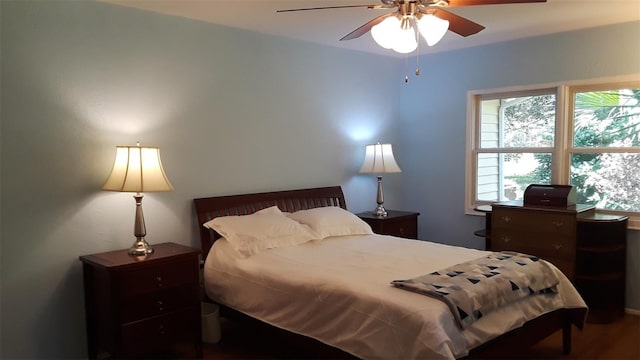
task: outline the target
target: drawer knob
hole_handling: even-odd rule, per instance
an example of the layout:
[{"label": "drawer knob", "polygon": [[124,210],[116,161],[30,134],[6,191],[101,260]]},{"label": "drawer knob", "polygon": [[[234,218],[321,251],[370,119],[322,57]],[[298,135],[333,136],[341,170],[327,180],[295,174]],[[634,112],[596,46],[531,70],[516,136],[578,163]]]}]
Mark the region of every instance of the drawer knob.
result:
[{"label": "drawer knob", "polygon": [[158,287],[162,287],[163,286],[162,281],[162,276],[158,275],[157,277],[156,275],[157,285]]},{"label": "drawer knob", "polygon": [[157,300],[158,309],[159,311],[163,311],[164,310],[164,306],[162,305],[164,305],[162,300]]},{"label": "drawer knob", "polygon": [[158,329],[158,333],[161,335],[165,335],[166,333],[166,329],[164,325],[160,325]]},{"label": "drawer knob", "polygon": [[509,222],[511,221],[511,217],[509,216],[502,216],[502,220],[505,222]]},{"label": "drawer knob", "polygon": [[564,223],[563,221],[556,220],[552,222],[553,225],[557,227],[561,227],[565,224]]},{"label": "drawer knob", "polygon": [[399,229],[399,233],[402,234],[404,234],[404,228],[400,227]]},{"label": "drawer knob", "polygon": [[508,236],[503,236],[502,239],[505,243],[509,243],[511,240],[512,239]]},{"label": "drawer knob", "polygon": [[558,243],[556,243],[552,246],[556,249],[554,250],[558,250],[561,249],[563,247],[562,244]]}]

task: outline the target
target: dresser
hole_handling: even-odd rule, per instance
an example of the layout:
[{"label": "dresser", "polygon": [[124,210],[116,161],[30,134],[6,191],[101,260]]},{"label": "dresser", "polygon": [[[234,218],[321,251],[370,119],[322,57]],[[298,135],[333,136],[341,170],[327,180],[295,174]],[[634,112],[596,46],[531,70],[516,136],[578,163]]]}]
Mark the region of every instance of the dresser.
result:
[{"label": "dresser", "polygon": [[574,284],[589,307],[589,322],[609,322],[624,314],[626,270],[626,253],[627,217],[602,214],[597,213],[593,206],[581,204],[555,207],[537,206],[524,206],[519,200],[493,204],[487,214],[487,225],[491,227],[487,234],[487,249],[494,251],[514,251],[534,255],[549,261],[559,268]]},{"label": "dresser", "polygon": [[117,358],[160,357],[172,356],[181,357],[202,357],[201,315],[200,311],[201,295],[199,283],[199,249],[172,243],[153,245],[154,253],[144,256],[130,256],[127,249],[83,256],[79,257],[83,267],[88,349],[90,359],[109,357]]},{"label": "dresser", "polygon": [[372,229],[376,234],[389,235],[413,239],[417,239],[418,233],[417,219],[420,214],[417,212],[412,212],[392,210],[387,210],[388,215],[385,217],[380,217],[375,214],[375,212],[366,212],[355,214],[372,227]]}]

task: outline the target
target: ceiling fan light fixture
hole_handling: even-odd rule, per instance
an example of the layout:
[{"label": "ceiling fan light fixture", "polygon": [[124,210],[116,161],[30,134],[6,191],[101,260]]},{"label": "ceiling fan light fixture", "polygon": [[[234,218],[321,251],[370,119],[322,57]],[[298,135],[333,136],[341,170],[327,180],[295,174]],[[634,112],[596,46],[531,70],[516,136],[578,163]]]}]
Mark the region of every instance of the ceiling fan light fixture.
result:
[{"label": "ceiling fan light fixture", "polygon": [[466,37],[482,31],[485,27],[445,9],[449,7],[459,7],[481,5],[514,4],[519,3],[544,3],[548,0],[380,0],[383,5],[359,5],[325,6],[277,10],[278,13],[285,12],[329,9],[352,8],[385,9],[385,10],[396,9],[394,13],[380,15],[364,24],[341,38],[340,41],[356,39],[370,31],[374,39],[382,48],[394,50],[401,53],[407,53],[417,49],[420,36],[424,37],[429,46],[433,46],[438,43],[449,29],[460,36]]},{"label": "ceiling fan light fixture", "polygon": [[395,39],[399,36],[400,28],[401,24],[399,19],[395,16],[390,16],[385,19],[381,22],[371,28],[371,34],[376,43],[382,47],[386,49],[391,49],[395,43]]},{"label": "ceiling fan light fixture", "polygon": [[426,41],[429,46],[432,46],[438,43],[443,37],[446,33],[449,27],[449,21],[442,19],[430,14],[423,16],[417,20],[417,25],[421,35]]}]

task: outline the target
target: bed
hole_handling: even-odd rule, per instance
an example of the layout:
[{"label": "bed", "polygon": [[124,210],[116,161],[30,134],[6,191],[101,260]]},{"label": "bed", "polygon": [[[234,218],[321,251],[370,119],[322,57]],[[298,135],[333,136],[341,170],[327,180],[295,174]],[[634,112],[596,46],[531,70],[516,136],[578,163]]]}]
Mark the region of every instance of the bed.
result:
[{"label": "bed", "polygon": [[[227,310],[240,313],[278,328],[314,339],[359,358],[375,359],[516,357],[532,345],[560,329],[563,334],[562,352],[570,353],[572,325],[582,329],[588,308],[573,286],[557,268],[550,266],[559,278],[558,293],[554,296],[533,296],[497,309],[462,329],[444,302],[389,285],[391,281],[432,272],[457,263],[486,256],[489,252],[421,241],[373,234],[363,229],[357,221],[343,214],[347,208],[341,186],[203,198],[194,199],[204,259],[204,285],[207,297]],[[273,242],[257,249],[254,242],[236,243],[236,234],[224,227],[215,227],[233,221],[236,230],[249,228],[244,221],[254,217],[283,221],[283,228],[292,225],[283,218],[291,219],[313,232],[313,239],[302,241],[298,236],[286,239],[274,238]],[[272,232],[256,226],[255,231]]]}]

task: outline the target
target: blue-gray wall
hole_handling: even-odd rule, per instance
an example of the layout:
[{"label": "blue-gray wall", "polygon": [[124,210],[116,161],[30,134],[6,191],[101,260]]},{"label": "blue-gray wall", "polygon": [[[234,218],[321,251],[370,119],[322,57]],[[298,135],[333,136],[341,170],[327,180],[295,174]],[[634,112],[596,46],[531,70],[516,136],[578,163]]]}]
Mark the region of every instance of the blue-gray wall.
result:
[{"label": "blue-gray wall", "polygon": [[[169,241],[198,246],[197,232],[191,200],[195,197],[340,184],[344,188],[350,210],[360,211],[374,207],[375,179],[357,174],[367,142],[392,142],[403,173],[385,176],[386,207],[421,211],[420,236],[427,239],[481,248],[481,241],[469,235],[481,225],[481,218],[463,215],[465,110],[466,90],[556,79],[568,79],[625,73],[638,62],[637,52],[616,69],[579,69],[594,35],[608,36],[632,29],[626,25],[423,57],[423,76],[404,85],[404,61],[268,36],[101,3],[70,1],[0,1],[1,69],[1,161],[0,358],[78,358],[86,356],[81,267],[77,256],[127,247],[132,243],[134,202],[131,195],[99,191],[111,168],[116,145],[142,144],[160,146],[166,171],[175,188],[175,192],[145,194],[144,207],[149,242],[154,243]],[[546,76],[541,65],[529,76],[523,75],[518,63],[529,59],[532,45],[565,68]],[[586,53],[574,58],[562,46],[565,42]],[[630,265],[631,278],[639,279],[637,254]],[[620,60],[625,50],[613,45],[609,55]],[[640,309],[637,293],[628,302],[629,307]],[[630,241],[637,251],[638,237]],[[426,69],[438,61],[437,70]],[[481,63],[481,72],[470,71]]]}]

